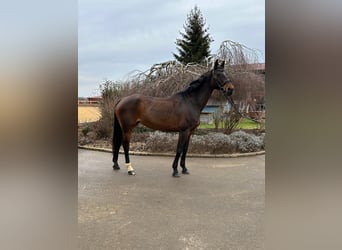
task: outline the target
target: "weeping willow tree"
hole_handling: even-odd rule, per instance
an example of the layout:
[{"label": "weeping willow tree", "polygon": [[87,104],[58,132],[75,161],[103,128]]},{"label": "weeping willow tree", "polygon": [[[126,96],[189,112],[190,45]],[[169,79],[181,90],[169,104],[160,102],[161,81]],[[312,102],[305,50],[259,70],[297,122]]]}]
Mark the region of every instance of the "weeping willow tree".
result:
[{"label": "weeping willow tree", "polygon": [[221,43],[221,44],[217,52],[217,57],[218,57],[223,60],[229,61],[232,65],[238,65],[242,67],[240,70],[245,69],[247,69],[247,65],[254,64],[259,62],[260,52],[254,49],[252,49],[242,44],[230,40],[226,40]]},{"label": "weeping willow tree", "polygon": [[[245,113],[247,107],[255,107],[256,94],[264,97],[264,77],[258,74],[253,71],[253,65],[258,62],[259,57],[258,52],[243,45],[232,41],[227,40],[222,42],[216,54],[206,57],[204,61],[200,64],[196,63],[180,63],[174,60],[158,63],[153,65],[147,70],[143,72],[139,71],[133,71],[129,73],[125,81],[118,82],[107,80],[99,86],[104,100],[101,104],[101,112],[104,118],[101,120],[103,129],[98,133],[104,136],[111,136],[112,125],[109,123],[112,121],[113,105],[122,97],[135,93],[139,93],[145,95],[162,97],[169,96],[186,88],[190,82],[196,79],[204,73],[212,69],[215,59],[225,60],[227,65],[225,68],[226,74],[234,81],[235,90],[233,94],[233,98],[241,112]],[[227,100],[221,92],[214,90],[210,102],[225,104]],[[236,123],[234,119],[226,118],[225,122],[227,131],[231,131]],[[230,117],[237,117],[235,113],[229,112]]]},{"label": "weeping willow tree", "polygon": [[264,74],[261,74],[257,71],[264,70],[261,63],[259,63],[261,54],[259,51],[250,48],[242,44],[228,40],[227,40],[222,42],[217,52],[216,57],[229,63],[229,67],[227,67],[235,85],[234,99],[235,99],[240,111],[246,114],[250,113],[251,115],[260,114],[254,111],[260,111],[260,105],[265,103],[265,78]]}]

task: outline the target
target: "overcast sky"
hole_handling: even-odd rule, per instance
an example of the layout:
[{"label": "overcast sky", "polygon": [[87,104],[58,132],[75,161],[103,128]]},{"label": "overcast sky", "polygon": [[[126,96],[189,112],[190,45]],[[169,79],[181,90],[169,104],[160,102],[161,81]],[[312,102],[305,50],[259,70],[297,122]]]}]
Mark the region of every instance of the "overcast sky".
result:
[{"label": "overcast sky", "polygon": [[154,64],[174,59],[172,53],[177,52],[175,42],[177,38],[181,38],[179,32],[184,31],[183,26],[191,9],[196,5],[200,8],[211,36],[215,40],[211,44],[211,53],[216,53],[222,41],[227,40],[236,41],[261,52],[262,56],[261,61],[264,62],[265,54],[265,5],[264,0],[178,0],[171,1],[153,0],[126,0],[122,1],[106,0],[79,0],[78,49],[79,78],[78,82],[79,96],[85,97],[99,95],[99,85],[104,79],[115,80],[124,80],[130,72],[137,70],[144,71]]}]

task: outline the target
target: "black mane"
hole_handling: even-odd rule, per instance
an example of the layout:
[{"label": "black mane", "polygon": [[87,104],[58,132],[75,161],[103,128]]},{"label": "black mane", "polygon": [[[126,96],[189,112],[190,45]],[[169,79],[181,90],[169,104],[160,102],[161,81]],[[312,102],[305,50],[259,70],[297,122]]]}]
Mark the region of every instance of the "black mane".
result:
[{"label": "black mane", "polygon": [[184,95],[188,95],[192,93],[198,89],[206,82],[208,77],[210,76],[211,72],[210,70],[209,72],[205,73],[202,75],[197,79],[191,82],[188,87],[184,90],[180,91],[178,94]]}]

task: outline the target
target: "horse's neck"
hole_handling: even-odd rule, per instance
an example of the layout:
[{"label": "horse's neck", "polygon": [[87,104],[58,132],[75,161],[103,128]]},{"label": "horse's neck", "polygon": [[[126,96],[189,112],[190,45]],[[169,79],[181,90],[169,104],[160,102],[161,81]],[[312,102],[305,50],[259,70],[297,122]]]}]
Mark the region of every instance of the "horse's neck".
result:
[{"label": "horse's neck", "polygon": [[203,84],[200,88],[193,93],[192,94],[190,97],[193,101],[193,102],[199,110],[201,112],[206,105],[213,91],[213,90],[209,84]]}]

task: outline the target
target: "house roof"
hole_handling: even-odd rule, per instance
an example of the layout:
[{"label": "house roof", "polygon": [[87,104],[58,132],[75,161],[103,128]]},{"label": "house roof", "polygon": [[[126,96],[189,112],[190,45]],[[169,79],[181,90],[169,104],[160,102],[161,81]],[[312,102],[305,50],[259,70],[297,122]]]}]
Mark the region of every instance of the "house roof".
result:
[{"label": "house roof", "polygon": [[265,63],[256,63],[252,64],[248,64],[248,69],[258,71],[265,71]]},{"label": "house roof", "polygon": [[88,100],[97,100],[102,99],[102,96],[95,96],[91,97],[87,97]]},{"label": "house roof", "polygon": [[240,64],[231,65],[230,67],[239,69],[241,67],[246,70],[249,71],[255,71],[263,73],[265,73],[265,63],[255,63],[253,64],[242,65]]}]

